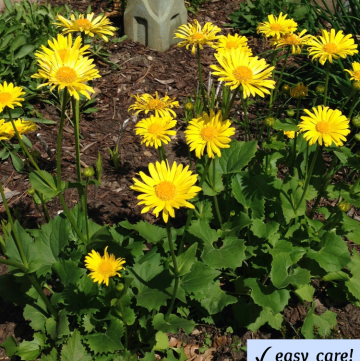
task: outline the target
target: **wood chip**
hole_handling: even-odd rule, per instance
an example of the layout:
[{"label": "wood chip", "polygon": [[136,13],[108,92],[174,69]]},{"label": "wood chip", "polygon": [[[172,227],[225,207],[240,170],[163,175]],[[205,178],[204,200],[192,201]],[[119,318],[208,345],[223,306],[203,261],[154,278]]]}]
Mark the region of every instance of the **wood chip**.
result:
[{"label": "wood chip", "polygon": [[156,81],[160,83],[165,85],[170,84],[174,82],[174,79],[164,80],[160,80],[156,78],[155,79]]}]

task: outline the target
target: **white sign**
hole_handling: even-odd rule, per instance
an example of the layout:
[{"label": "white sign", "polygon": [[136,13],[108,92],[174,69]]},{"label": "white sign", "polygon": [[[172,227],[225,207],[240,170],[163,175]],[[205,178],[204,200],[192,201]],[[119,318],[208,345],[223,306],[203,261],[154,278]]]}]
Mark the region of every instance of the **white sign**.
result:
[{"label": "white sign", "polygon": [[247,361],[360,361],[360,340],[286,340],[251,340],[247,340]]}]

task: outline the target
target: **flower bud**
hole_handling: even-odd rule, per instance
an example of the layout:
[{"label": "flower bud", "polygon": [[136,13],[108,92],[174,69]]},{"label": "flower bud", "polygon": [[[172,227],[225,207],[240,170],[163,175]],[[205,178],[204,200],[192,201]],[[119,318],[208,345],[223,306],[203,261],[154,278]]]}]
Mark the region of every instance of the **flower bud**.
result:
[{"label": "flower bud", "polygon": [[122,291],[124,288],[124,284],[122,283],[118,283],[116,286],[116,290],[118,291]]},{"label": "flower bud", "polygon": [[234,210],[233,209],[230,213],[230,216],[235,216],[235,214],[236,214]]},{"label": "flower bud", "polygon": [[351,204],[347,202],[343,201],[345,202],[340,202],[342,203],[338,204],[338,209],[339,207],[340,211],[344,212],[348,212],[351,206]]},{"label": "flower bud", "polygon": [[271,127],[273,127],[275,124],[275,120],[276,122],[275,118],[271,117],[266,117],[268,118],[265,118],[264,122],[266,126]]},{"label": "flower bud", "polygon": [[35,193],[35,189],[33,188],[29,188],[27,192],[28,192],[29,195],[33,196]]},{"label": "flower bud", "polygon": [[95,173],[93,168],[92,167],[88,167],[84,169],[83,173],[86,178],[90,178],[90,177],[94,176]]},{"label": "flower bud", "polygon": [[293,117],[295,115],[295,111],[292,109],[288,109],[286,112],[288,117]]},{"label": "flower bud", "polygon": [[355,154],[356,157],[360,158],[360,150],[358,150]]},{"label": "flower bud", "polygon": [[190,102],[185,103],[184,107],[186,111],[192,111],[194,107],[192,102],[188,101]]},{"label": "flower bud", "polygon": [[360,81],[354,81],[352,84],[352,86],[353,90],[357,91],[355,92],[360,91]]},{"label": "flower bud", "polygon": [[316,86],[315,91],[317,95],[321,95],[324,94],[325,90],[325,86],[322,84],[320,84]]},{"label": "flower bud", "polygon": [[352,123],[354,127],[359,128],[360,128],[360,115],[355,116],[352,120]]},{"label": "flower bud", "polygon": [[282,87],[282,91],[285,93],[289,93],[290,87],[288,84],[284,84]]},{"label": "flower bud", "polygon": [[360,133],[359,133],[354,136],[354,137],[356,141],[360,142]]},{"label": "flower bud", "polygon": [[299,186],[302,187],[303,187],[304,183],[301,179],[298,183]]}]

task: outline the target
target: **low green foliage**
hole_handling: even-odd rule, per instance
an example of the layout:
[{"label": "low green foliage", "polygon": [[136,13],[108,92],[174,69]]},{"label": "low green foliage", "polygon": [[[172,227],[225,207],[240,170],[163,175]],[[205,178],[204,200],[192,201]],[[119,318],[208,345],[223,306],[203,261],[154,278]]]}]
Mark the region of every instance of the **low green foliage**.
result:
[{"label": "low green foliage", "polygon": [[293,18],[298,24],[299,30],[307,29],[311,33],[315,33],[318,29],[318,14],[313,8],[308,0],[298,0],[294,1],[282,0],[248,0],[239,3],[240,8],[232,13],[229,16],[233,23],[227,24],[238,30],[242,34],[256,34],[256,30],[259,23],[260,22],[268,21],[268,15],[271,14],[278,16],[281,12],[284,14],[288,14],[288,18]]}]

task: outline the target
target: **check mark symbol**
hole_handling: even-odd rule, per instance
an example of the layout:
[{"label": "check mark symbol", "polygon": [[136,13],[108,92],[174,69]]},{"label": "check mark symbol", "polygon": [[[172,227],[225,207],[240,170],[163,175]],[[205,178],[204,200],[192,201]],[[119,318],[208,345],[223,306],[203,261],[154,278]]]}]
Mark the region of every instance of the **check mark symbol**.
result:
[{"label": "check mark symbol", "polygon": [[261,360],[258,359],[260,358],[256,357],[256,361],[262,361],[263,361],[265,356],[267,352],[271,347],[271,346],[267,348],[262,355]]}]

